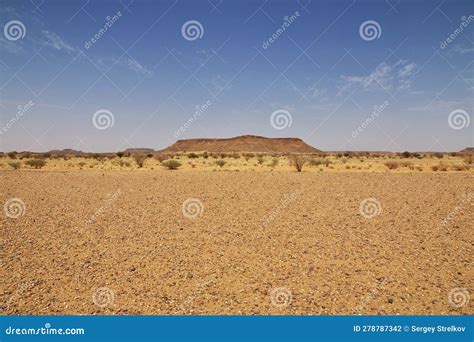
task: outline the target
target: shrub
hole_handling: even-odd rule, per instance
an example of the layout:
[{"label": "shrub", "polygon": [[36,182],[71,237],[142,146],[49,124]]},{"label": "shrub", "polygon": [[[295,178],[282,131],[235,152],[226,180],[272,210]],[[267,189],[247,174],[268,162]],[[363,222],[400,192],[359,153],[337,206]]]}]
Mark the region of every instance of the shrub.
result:
[{"label": "shrub", "polygon": [[472,154],[468,154],[470,155],[465,155],[463,158],[465,163],[467,164],[471,164],[473,163],[473,159],[474,159]]},{"label": "shrub", "polygon": [[433,156],[440,159],[444,157],[443,153],[437,152],[433,154]]},{"label": "shrub", "polygon": [[42,153],[42,158],[46,159],[51,157],[51,154],[49,153],[44,153],[43,155]]},{"label": "shrub", "polygon": [[189,157],[187,158],[194,159],[199,157],[199,155],[193,152],[189,153],[187,156]]},{"label": "shrub", "polygon": [[146,156],[148,157],[146,158],[152,158],[153,156],[153,154],[152,153],[148,153]]},{"label": "shrub", "polygon": [[204,152],[202,155],[203,158],[207,159],[209,156],[208,152]]},{"label": "shrub", "polygon": [[275,157],[274,157],[269,165],[271,168],[275,168],[278,164],[279,163],[279,159]]},{"label": "shrub", "polygon": [[124,152],[117,152],[116,155],[120,158],[122,158],[124,156]]},{"label": "shrub", "polygon": [[155,154],[155,159],[156,159],[161,163],[166,160],[169,159],[169,156],[165,154],[161,153],[160,153],[156,155]]},{"label": "shrub", "polygon": [[399,165],[397,162],[393,161],[388,161],[383,164],[389,169],[396,169],[400,166]]},{"label": "shrub", "polygon": [[453,164],[452,169],[456,171],[460,171],[469,170],[469,165],[454,165]]},{"label": "shrub", "polygon": [[260,155],[257,159],[258,164],[261,165],[264,163],[264,158],[261,156]]},{"label": "shrub", "polygon": [[14,159],[16,159],[17,152],[13,151],[14,152],[10,152],[7,154],[9,158]]},{"label": "shrub", "polygon": [[182,164],[179,161],[172,159],[164,161],[163,160],[162,165],[165,167],[170,170],[175,170],[179,168]]},{"label": "shrub", "polygon": [[243,155],[246,161],[247,161],[252,158],[256,156],[252,153],[244,153]]},{"label": "shrub", "polygon": [[132,157],[135,161],[140,169],[141,168],[142,168],[147,157],[148,156],[146,156],[142,154],[133,154]]},{"label": "shrub", "polygon": [[399,165],[402,167],[406,167],[411,168],[413,167],[413,163],[408,161],[403,161],[402,163],[401,161]]},{"label": "shrub", "polygon": [[445,165],[441,164],[437,165],[435,165],[431,167],[433,171],[447,171],[447,167]]},{"label": "shrub", "polygon": [[292,155],[290,161],[292,165],[296,168],[297,172],[301,172],[303,167],[305,163],[305,160],[303,156],[299,155]]},{"label": "shrub", "polygon": [[82,161],[78,163],[78,165],[82,170],[82,167],[86,165],[86,163]]},{"label": "shrub", "polygon": [[218,166],[222,168],[226,163],[226,161],[222,159],[218,160],[215,162]]},{"label": "shrub", "polygon": [[10,162],[7,164],[15,170],[20,169],[21,165],[21,163],[19,162]]},{"label": "shrub", "polygon": [[323,159],[322,158],[318,158],[310,161],[310,164],[313,166],[318,166],[323,164],[324,165],[327,167],[331,164],[332,164],[332,162],[331,160],[327,158]]},{"label": "shrub", "polygon": [[25,164],[36,169],[41,169],[44,165],[45,167],[46,161],[42,159],[30,159],[25,162]]},{"label": "shrub", "polygon": [[410,158],[412,155],[410,152],[406,151],[402,153],[401,152],[401,156],[404,158]]}]

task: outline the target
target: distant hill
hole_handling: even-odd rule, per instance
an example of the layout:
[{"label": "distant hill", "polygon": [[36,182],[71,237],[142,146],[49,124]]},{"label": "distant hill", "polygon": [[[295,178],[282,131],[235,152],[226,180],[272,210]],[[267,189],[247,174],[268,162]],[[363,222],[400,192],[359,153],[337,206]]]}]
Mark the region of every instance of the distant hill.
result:
[{"label": "distant hill", "polygon": [[154,149],[148,148],[129,148],[124,151],[124,153],[137,154],[145,154],[154,153],[155,151]]},{"label": "distant hill", "polygon": [[231,138],[219,139],[197,139],[179,140],[175,143],[161,151],[177,152],[180,151],[198,151],[221,152],[255,152],[278,153],[313,153],[321,151],[305,143],[302,139],[296,138],[268,138],[260,136],[245,135]]},{"label": "distant hill", "polygon": [[473,154],[474,154],[474,147],[468,147],[464,148],[464,149],[460,151],[460,153]]},{"label": "distant hill", "polygon": [[81,155],[86,154],[85,152],[72,149],[64,149],[62,150],[52,150],[47,152],[48,154],[55,155]]}]

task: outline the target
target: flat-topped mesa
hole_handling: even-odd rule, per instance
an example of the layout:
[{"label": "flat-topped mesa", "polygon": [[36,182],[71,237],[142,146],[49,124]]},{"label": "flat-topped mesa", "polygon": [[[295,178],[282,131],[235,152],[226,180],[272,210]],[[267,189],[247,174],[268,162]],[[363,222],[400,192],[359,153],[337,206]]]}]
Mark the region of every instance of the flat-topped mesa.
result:
[{"label": "flat-topped mesa", "polygon": [[474,147],[468,147],[464,148],[464,149],[460,151],[460,153],[469,154],[474,154]]},{"label": "flat-topped mesa", "polygon": [[193,151],[198,152],[202,151],[217,152],[255,152],[278,153],[315,153],[321,151],[305,143],[302,139],[296,138],[269,138],[260,136],[248,135],[244,135],[230,138],[212,138],[179,140],[174,144],[164,149],[163,151],[169,151],[173,152],[184,151],[188,152]]}]

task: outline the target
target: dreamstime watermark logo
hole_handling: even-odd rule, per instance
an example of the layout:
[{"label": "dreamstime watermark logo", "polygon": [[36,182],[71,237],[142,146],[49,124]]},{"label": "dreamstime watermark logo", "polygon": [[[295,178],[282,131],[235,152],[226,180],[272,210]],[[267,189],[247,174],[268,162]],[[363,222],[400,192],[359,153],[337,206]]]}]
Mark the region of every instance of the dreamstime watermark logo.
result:
[{"label": "dreamstime watermark logo", "polygon": [[177,139],[198,119],[203,113],[207,111],[208,108],[212,105],[211,101],[208,100],[205,104],[201,106],[198,105],[194,108],[196,109],[193,115],[181,126],[175,131],[173,135]]},{"label": "dreamstime watermark logo", "polygon": [[109,288],[105,287],[101,287],[96,289],[93,293],[92,298],[94,304],[102,308],[113,305],[115,300],[115,295],[114,291]]},{"label": "dreamstime watermark logo", "polygon": [[202,216],[204,210],[204,206],[200,199],[196,198],[188,198],[183,202],[182,207],[182,212],[185,217],[192,219],[198,218],[198,217]]},{"label": "dreamstime watermark logo", "polygon": [[455,130],[459,130],[468,127],[470,123],[470,118],[469,114],[465,111],[461,109],[456,109],[449,114],[448,119],[448,123],[451,128]]},{"label": "dreamstime watermark logo", "polygon": [[369,20],[362,23],[359,28],[359,34],[362,39],[366,41],[371,41],[380,38],[382,31],[381,27],[378,22],[377,22],[373,20]]},{"label": "dreamstime watermark logo", "polygon": [[7,39],[11,41],[16,41],[25,37],[26,33],[26,28],[24,24],[20,21],[16,20],[15,20],[8,22],[4,27],[4,34],[6,38]]},{"label": "dreamstime watermark logo", "polygon": [[271,114],[270,121],[271,125],[274,129],[281,130],[285,129],[286,128],[291,127],[292,123],[292,117],[289,111],[282,109],[280,109],[275,111]]},{"label": "dreamstime watermark logo", "polygon": [[34,280],[26,280],[18,285],[16,290],[8,299],[5,304],[5,308],[8,308],[14,304],[11,303],[14,303],[17,299],[21,298],[24,293],[31,290],[32,288],[38,284],[38,281]]},{"label": "dreamstime watermark logo", "polygon": [[373,198],[368,198],[363,200],[360,204],[359,209],[360,214],[365,217],[365,218],[370,219],[382,213],[382,208],[381,204],[377,199]]},{"label": "dreamstime watermark logo", "polygon": [[204,29],[202,25],[199,21],[193,20],[191,20],[184,23],[181,29],[182,37],[189,41],[193,41],[202,38],[204,33]]},{"label": "dreamstime watermark logo", "polygon": [[285,15],[283,24],[265,41],[262,44],[262,49],[266,49],[280,37],[286,30],[294,22],[300,17],[300,14],[297,10],[295,13],[290,16],[286,16]]},{"label": "dreamstime watermark logo", "polygon": [[474,15],[469,15],[469,17],[463,16],[461,19],[462,21],[458,28],[453,31],[450,35],[450,36],[440,43],[440,47],[441,49],[445,49],[450,43],[454,41],[457,36],[463,32],[464,28],[466,28],[473,20],[474,22]]},{"label": "dreamstime watermark logo", "polygon": [[4,212],[7,217],[16,219],[24,215],[26,211],[26,206],[24,202],[24,201],[19,198],[10,198],[4,205]]},{"label": "dreamstime watermark logo", "polygon": [[276,219],[282,212],[284,210],[288,207],[298,198],[299,194],[300,194],[298,190],[295,191],[289,194],[285,194],[281,200],[279,205],[271,214],[267,216],[264,222],[264,227],[268,226],[268,225]]},{"label": "dreamstime watermark logo", "polygon": [[2,135],[5,133],[14,126],[19,119],[26,113],[31,110],[31,108],[35,105],[33,101],[30,100],[29,102],[22,106],[23,105],[18,105],[17,108],[16,114],[2,127],[0,131],[0,135]]},{"label": "dreamstime watermark logo", "polygon": [[86,221],[86,224],[92,224],[101,214],[110,209],[110,208],[114,202],[118,198],[121,193],[120,189],[116,190],[113,194],[109,196],[105,202],[105,204],[95,211],[93,215]]},{"label": "dreamstime watermark logo", "polygon": [[107,128],[113,127],[114,123],[114,116],[111,111],[105,109],[101,109],[97,111],[96,111],[93,116],[92,118],[92,122],[95,128],[102,130],[109,129]]},{"label": "dreamstime watermark logo", "polygon": [[88,49],[92,47],[92,45],[102,38],[103,35],[121,18],[123,14],[119,10],[117,13],[112,16],[108,16],[106,17],[106,21],[102,28],[100,28],[98,32],[92,37],[87,41],[84,44],[85,49]]},{"label": "dreamstime watermark logo", "polygon": [[287,288],[279,287],[281,288],[277,288],[273,289],[270,295],[270,300],[273,305],[280,308],[285,307],[290,305],[292,301],[292,291]]},{"label": "dreamstime watermark logo", "polygon": [[444,226],[448,225],[448,223],[452,221],[458,214],[462,212],[465,206],[469,203],[470,203],[474,196],[474,193],[469,193],[464,195],[464,197],[459,205],[454,208],[447,216],[447,217],[443,219],[442,224]]},{"label": "dreamstime watermark logo", "polygon": [[454,288],[449,292],[448,299],[449,304],[453,307],[458,308],[465,306],[469,303],[470,298],[470,294],[467,288]]},{"label": "dreamstime watermark logo", "polygon": [[352,132],[352,138],[355,138],[354,139],[361,133],[379,116],[390,104],[387,100],[382,104],[377,106],[377,105],[374,106],[371,115]]},{"label": "dreamstime watermark logo", "polygon": [[379,283],[377,283],[375,287],[371,289],[371,290],[363,299],[359,305],[354,308],[353,313],[353,314],[357,314],[361,311],[367,306],[370,301],[377,297],[380,293],[385,287],[388,282],[389,278],[385,278]]}]

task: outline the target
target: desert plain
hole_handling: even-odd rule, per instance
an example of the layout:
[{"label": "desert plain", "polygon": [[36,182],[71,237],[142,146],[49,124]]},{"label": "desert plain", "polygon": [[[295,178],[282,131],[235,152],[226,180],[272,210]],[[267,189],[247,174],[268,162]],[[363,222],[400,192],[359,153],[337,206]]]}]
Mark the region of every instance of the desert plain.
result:
[{"label": "desert plain", "polygon": [[[474,215],[472,209],[474,186],[472,168],[435,170],[429,166],[441,163],[438,158],[416,161],[413,167],[403,166],[392,169],[384,165],[385,161],[352,159],[343,163],[334,156],[332,163],[305,166],[299,173],[283,161],[274,168],[250,161],[250,166],[261,171],[236,172],[232,165],[237,159],[227,159],[226,165],[203,169],[186,166],[174,171],[152,166],[130,169],[87,167],[66,167],[76,159],[62,160],[56,170],[50,160],[43,169],[27,168],[11,169],[3,159],[4,170],[0,171],[0,195],[4,204],[10,199],[21,199],[20,211],[0,216],[1,232],[0,308],[2,314],[111,314],[126,315],[231,314],[235,315],[274,314],[309,315],[356,314],[436,314],[445,315],[474,314],[470,292],[474,279],[472,268]],[[460,159],[444,165],[462,164]],[[155,158],[147,163],[159,163]]]}]

